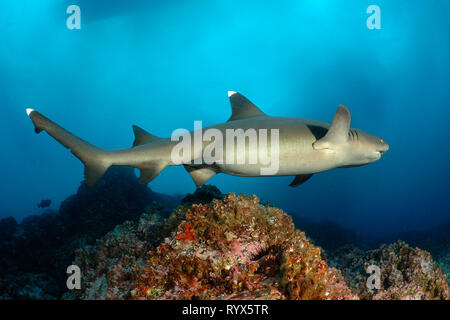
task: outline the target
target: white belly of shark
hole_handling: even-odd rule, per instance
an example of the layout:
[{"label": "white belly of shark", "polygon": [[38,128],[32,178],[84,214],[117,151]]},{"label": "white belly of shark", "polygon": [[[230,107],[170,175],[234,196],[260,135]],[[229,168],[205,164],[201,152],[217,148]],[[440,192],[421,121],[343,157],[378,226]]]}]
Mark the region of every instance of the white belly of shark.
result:
[{"label": "white belly of shark", "polygon": [[196,128],[192,131],[181,130],[182,134],[173,134],[171,138],[159,138],[134,125],[135,140],[132,147],[119,150],[105,150],[92,145],[66,130],[33,109],[27,109],[27,113],[34,124],[36,134],[44,130],[81,160],[85,166],[85,182],[88,187],[98,182],[111,165],[130,166],[140,169],[140,183],[150,183],[166,166],[183,165],[192,177],[196,185],[200,186],[220,172],[236,176],[256,177],[261,176],[295,176],[290,186],[297,186],[308,180],[313,174],[339,167],[348,167],[364,165],[377,160],[390,148],[384,140],[357,129],[350,129],[350,111],[344,106],[339,106],[331,124],[312,120],[282,117],[273,117],[265,114],[251,102],[239,93],[228,91],[232,109],[232,115],[226,122],[204,128]]}]

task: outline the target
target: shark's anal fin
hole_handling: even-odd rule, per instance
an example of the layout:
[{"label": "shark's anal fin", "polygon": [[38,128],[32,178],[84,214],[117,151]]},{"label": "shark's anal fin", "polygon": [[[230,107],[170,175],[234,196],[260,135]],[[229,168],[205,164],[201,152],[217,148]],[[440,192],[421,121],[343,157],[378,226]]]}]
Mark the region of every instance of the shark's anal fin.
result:
[{"label": "shark's anal fin", "polygon": [[153,135],[152,135],[143,129],[135,125],[132,126],[135,137],[134,144],[133,142],[133,147],[140,145],[159,139],[159,138]]},{"label": "shark's anal fin", "polygon": [[138,168],[140,171],[140,178],[139,182],[142,184],[146,184],[152,181],[167,165],[168,164],[162,161],[153,161],[144,164]]},{"label": "shark's anal fin", "polygon": [[217,171],[210,167],[200,167],[196,166],[184,165],[185,169],[188,171],[197,187],[201,186],[214,176],[217,172]]},{"label": "shark's anal fin", "polygon": [[351,117],[350,112],[346,106],[340,105],[327,132],[325,136],[319,140],[313,143],[313,148],[316,150],[329,149],[333,150],[334,146],[348,142],[348,135],[350,127]]},{"label": "shark's anal fin", "polygon": [[296,187],[304,183],[311,178],[313,174],[305,174],[303,175],[297,175],[294,179],[289,185],[291,187]]},{"label": "shark's anal fin", "polygon": [[228,121],[232,121],[246,118],[266,115],[250,101],[242,95],[238,93],[233,91],[229,91],[228,94],[230,101],[232,109],[232,114]]}]

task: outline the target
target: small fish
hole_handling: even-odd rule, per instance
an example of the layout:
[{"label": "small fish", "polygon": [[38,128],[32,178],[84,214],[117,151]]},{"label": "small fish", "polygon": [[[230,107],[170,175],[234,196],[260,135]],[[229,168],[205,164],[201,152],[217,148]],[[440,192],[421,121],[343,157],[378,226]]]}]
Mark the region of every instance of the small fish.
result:
[{"label": "small fish", "polygon": [[45,200],[41,200],[41,202],[36,206],[39,208],[46,208],[50,206],[51,204],[51,200],[47,199],[43,199]]}]

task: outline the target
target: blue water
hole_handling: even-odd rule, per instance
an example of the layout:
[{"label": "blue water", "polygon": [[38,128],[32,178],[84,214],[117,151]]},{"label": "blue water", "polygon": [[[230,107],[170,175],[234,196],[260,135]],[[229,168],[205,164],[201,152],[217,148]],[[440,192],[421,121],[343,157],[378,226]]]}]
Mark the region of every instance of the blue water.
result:
[{"label": "blue water", "polygon": [[[51,198],[54,208],[77,188],[83,177],[83,165],[65,149],[44,133],[36,136],[24,108],[32,107],[93,144],[110,149],[129,147],[133,140],[131,124],[136,124],[159,136],[167,137],[177,128],[193,129],[193,120],[202,120],[205,126],[225,121],[231,113],[226,90],[240,91],[269,115],[309,118],[330,122],[339,103],[346,105],[352,111],[352,126],[384,138],[390,145],[390,150],[380,161],[364,167],[333,170],[313,176],[310,181],[297,188],[288,187],[292,177],[256,178],[240,178],[221,174],[209,180],[224,192],[254,193],[289,212],[318,220],[331,220],[370,235],[428,227],[450,219],[450,198],[448,194],[449,167],[450,71],[449,1],[327,1],[323,0],[263,1],[123,1],[121,5],[104,0],[50,1],[21,0],[0,2],[0,105],[4,115],[0,119],[1,159],[1,189],[0,218],[12,215],[18,218],[41,212],[35,207],[41,199]],[[194,192],[196,186],[182,167],[167,168],[149,185],[153,190],[168,193]],[[65,10],[70,3],[81,7],[82,23],[81,30],[67,30]],[[381,30],[368,30],[366,7],[376,3],[381,9]]]}]

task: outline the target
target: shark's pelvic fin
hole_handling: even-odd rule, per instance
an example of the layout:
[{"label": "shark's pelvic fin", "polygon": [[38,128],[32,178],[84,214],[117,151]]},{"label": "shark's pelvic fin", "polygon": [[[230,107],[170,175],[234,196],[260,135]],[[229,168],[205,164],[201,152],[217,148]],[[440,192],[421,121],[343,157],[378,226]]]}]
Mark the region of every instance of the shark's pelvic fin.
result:
[{"label": "shark's pelvic fin", "polygon": [[289,186],[294,187],[298,186],[304,183],[311,178],[313,174],[306,174],[302,175],[297,175],[294,179],[289,185]]},{"label": "shark's pelvic fin", "polygon": [[58,125],[44,116],[40,113],[32,109],[27,109],[27,114],[31,119],[35,127],[35,132],[39,133],[44,130],[51,136],[65,147],[70,149],[73,154],[82,161],[85,166],[85,184],[88,186],[92,186],[98,182],[112,163],[110,162],[106,152],[81,139]]},{"label": "shark's pelvic fin", "polygon": [[184,165],[185,169],[188,171],[197,187],[201,186],[214,176],[217,172],[212,168],[208,167],[199,167],[187,165]]},{"label": "shark's pelvic fin", "polygon": [[232,109],[232,114],[228,121],[232,121],[246,118],[265,115],[263,112],[250,101],[242,95],[238,93],[233,91],[229,91],[228,94],[230,101]]},{"label": "shark's pelvic fin", "polygon": [[135,137],[135,139],[133,143],[133,147],[148,143],[149,142],[159,139],[159,138],[153,135],[152,135],[143,129],[135,125],[132,126]]},{"label": "shark's pelvic fin", "polygon": [[137,167],[140,171],[140,181],[138,181],[142,184],[147,184],[153,180],[167,165],[168,164],[162,161],[153,161],[147,163],[143,166]]},{"label": "shark's pelvic fin", "polygon": [[340,105],[335,115],[326,135],[322,138],[313,144],[314,149],[318,150],[325,149],[333,149],[333,146],[336,145],[342,144],[348,141],[349,136],[348,135],[350,126],[351,118],[350,112],[346,106]]}]

